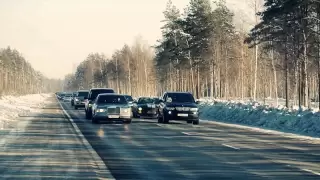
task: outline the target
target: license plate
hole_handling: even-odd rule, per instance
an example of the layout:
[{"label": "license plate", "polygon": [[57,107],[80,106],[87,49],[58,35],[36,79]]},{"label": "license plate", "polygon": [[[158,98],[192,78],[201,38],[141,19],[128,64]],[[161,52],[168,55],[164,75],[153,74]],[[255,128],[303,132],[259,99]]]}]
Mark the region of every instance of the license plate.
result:
[{"label": "license plate", "polygon": [[119,118],[121,116],[117,115],[108,115],[108,118]]},{"label": "license plate", "polygon": [[188,117],[188,114],[177,114],[177,116],[182,117]]}]

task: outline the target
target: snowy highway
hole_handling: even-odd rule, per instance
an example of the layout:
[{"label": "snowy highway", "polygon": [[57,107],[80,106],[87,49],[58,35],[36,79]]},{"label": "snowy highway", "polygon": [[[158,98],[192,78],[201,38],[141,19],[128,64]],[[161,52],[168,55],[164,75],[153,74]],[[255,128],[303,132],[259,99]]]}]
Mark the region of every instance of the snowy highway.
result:
[{"label": "snowy highway", "polygon": [[232,179],[246,180],[253,179],[305,179],[320,179],[320,145],[318,141],[287,137],[277,134],[272,134],[247,128],[242,128],[219,123],[202,121],[199,126],[178,122],[170,122],[170,124],[158,124],[156,120],[138,119],[133,119],[132,124],[91,124],[90,120],[86,120],[83,109],[75,110],[67,103],[61,103],[63,110],[57,100],[53,96],[40,112],[18,117],[17,127],[11,131],[0,130],[0,167],[1,179],[112,179],[159,179],[217,179],[221,180]]}]

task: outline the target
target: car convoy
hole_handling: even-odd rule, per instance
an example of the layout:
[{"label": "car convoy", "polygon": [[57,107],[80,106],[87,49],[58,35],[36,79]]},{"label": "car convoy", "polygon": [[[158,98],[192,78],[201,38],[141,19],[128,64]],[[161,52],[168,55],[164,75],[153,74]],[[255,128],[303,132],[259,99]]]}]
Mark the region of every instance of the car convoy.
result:
[{"label": "car convoy", "polygon": [[112,88],[93,88],[89,90],[81,90],[72,93],[60,92],[56,93],[58,100],[67,101],[76,109],[83,107],[85,112],[86,119],[90,120],[94,123],[116,121],[121,121],[128,124],[132,122],[132,118],[151,118],[158,119],[158,123],[168,123],[172,120],[183,121],[197,125],[199,123],[198,101],[196,101],[191,93],[187,92],[165,92],[161,98],[153,97],[140,97],[135,100],[129,95],[124,95],[116,93]]}]

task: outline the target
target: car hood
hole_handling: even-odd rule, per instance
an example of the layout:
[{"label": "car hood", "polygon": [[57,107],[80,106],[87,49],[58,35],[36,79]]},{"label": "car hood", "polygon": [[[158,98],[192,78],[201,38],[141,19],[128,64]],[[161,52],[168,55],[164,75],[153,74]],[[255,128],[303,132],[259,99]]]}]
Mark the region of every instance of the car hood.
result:
[{"label": "car hood", "polygon": [[167,106],[170,107],[187,107],[196,108],[197,106],[197,104],[193,103],[168,103]]},{"label": "car hood", "polygon": [[144,104],[137,104],[138,107],[148,107],[148,105],[153,105],[157,106],[159,104],[151,103],[146,103]]},{"label": "car hood", "polygon": [[74,97],[80,100],[84,100],[84,96],[76,96],[78,97]]},{"label": "car hood", "polygon": [[104,104],[100,105],[97,105],[98,108],[105,108],[103,109],[112,108],[117,108],[118,107],[123,108],[127,108],[131,107],[127,104]]}]

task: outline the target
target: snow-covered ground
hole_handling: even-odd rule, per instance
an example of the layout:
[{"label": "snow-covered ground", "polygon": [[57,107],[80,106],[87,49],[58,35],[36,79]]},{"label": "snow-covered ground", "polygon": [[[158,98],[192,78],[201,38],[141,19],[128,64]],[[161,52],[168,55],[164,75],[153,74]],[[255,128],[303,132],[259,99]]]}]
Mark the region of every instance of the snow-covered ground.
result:
[{"label": "snow-covered ground", "polygon": [[200,118],[206,120],[211,120],[230,123],[238,124],[261,128],[281,131],[316,137],[320,137],[320,113],[317,108],[311,109],[304,108],[301,110],[294,106],[289,109],[283,107],[281,100],[278,107],[275,107],[274,101],[268,100],[269,102],[264,104],[260,102],[253,102],[248,100],[244,101],[238,100],[224,100],[200,99],[201,102],[199,106]]},{"label": "snow-covered ground", "polygon": [[11,126],[18,116],[25,115],[31,112],[35,112],[40,110],[40,109],[46,101],[45,101],[48,97],[53,96],[50,94],[30,94],[32,95],[18,96],[20,97],[12,96],[5,96],[1,98],[0,99],[0,130]]}]

